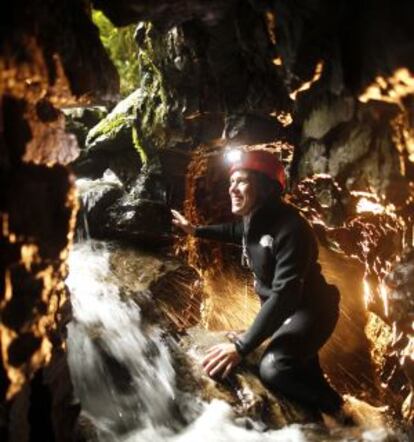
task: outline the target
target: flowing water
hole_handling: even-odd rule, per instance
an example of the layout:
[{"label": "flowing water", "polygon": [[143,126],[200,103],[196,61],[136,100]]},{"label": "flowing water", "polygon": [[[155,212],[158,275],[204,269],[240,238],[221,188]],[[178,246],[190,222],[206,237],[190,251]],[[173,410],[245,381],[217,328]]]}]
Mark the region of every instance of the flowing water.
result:
[{"label": "flowing water", "polygon": [[[372,430],[342,428],[330,432],[317,425],[291,425],[279,430],[261,431],[259,423],[237,418],[227,402],[215,400],[207,404],[197,397],[178,390],[173,357],[171,350],[175,345],[171,337],[157,325],[147,320],[142,309],[132,296],[123,293],[123,282],[118,280],[111,268],[110,257],[113,246],[100,242],[86,241],[75,245],[69,260],[70,271],[67,282],[70,291],[74,318],[68,326],[68,359],[76,396],[81,401],[82,413],[94,426],[100,441],[157,442],[191,442],[199,440],[206,442],[239,442],[366,441],[374,442],[398,440],[409,442],[408,438],[381,427]],[[151,296],[143,289],[139,294],[142,299]]]}]

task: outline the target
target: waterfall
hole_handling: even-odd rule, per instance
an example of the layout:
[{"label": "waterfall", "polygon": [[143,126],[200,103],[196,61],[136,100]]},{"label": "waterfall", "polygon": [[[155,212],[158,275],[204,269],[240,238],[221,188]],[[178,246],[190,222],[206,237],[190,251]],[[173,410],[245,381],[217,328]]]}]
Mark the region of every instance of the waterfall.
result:
[{"label": "waterfall", "polygon": [[79,195],[80,209],[78,215],[78,219],[76,231],[76,239],[78,242],[91,240],[91,237],[88,217],[92,215],[95,219],[100,217],[100,212],[104,209],[111,200],[111,196],[109,200],[107,195],[118,195],[122,193],[123,184],[116,175],[109,169],[107,169],[100,178],[95,179],[85,178],[78,178],[76,181],[76,187]]},{"label": "waterfall", "polygon": [[101,243],[85,242],[76,246],[70,257],[70,272],[67,282],[70,291],[74,319],[68,326],[68,359],[75,391],[81,402],[83,411],[92,421],[100,432],[107,437],[130,431],[132,428],[154,426],[177,427],[177,412],[175,406],[175,374],[169,352],[161,330],[157,326],[145,324],[140,307],[131,299],[122,299],[119,289],[111,279],[111,272],[109,264],[109,248]]}]

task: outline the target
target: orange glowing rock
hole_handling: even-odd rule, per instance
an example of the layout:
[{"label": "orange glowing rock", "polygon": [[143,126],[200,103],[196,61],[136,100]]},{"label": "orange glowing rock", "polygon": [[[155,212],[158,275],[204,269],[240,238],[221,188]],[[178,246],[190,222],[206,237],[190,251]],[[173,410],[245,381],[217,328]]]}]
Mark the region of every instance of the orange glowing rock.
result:
[{"label": "orange glowing rock", "polygon": [[320,79],[323,71],[324,63],[323,61],[319,61],[316,66],[315,69],[314,75],[313,75],[312,79],[304,83],[297,89],[291,92],[289,95],[292,100],[296,100],[298,93],[302,92],[311,88],[312,85]]}]

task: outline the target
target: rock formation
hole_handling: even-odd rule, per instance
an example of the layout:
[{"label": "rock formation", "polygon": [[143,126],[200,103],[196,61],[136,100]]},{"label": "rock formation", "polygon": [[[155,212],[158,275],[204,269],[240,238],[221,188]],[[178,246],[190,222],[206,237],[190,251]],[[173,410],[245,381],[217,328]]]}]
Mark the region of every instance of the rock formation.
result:
[{"label": "rock formation", "polygon": [[[0,308],[1,312],[0,338],[1,346],[0,367],[1,440],[42,439],[55,428],[57,438],[65,441],[69,436],[77,411],[69,410],[65,413],[59,403],[70,388],[70,383],[62,361],[65,357],[61,347],[63,336],[58,328],[58,321],[64,314],[62,309],[68,299],[64,283],[67,272],[66,262],[73,235],[77,206],[72,175],[66,166],[78,156],[78,147],[75,136],[65,131],[65,120],[60,107],[87,102],[92,99],[103,101],[116,97],[119,79],[99,40],[98,32],[91,22],[87,5],[81,1],[60,3],[52,0],[47,2],[36,1],[30,3],[19,1],[1,6],[2,23],[0,52],[1,128],[1,237],[2,251]],[[41,369],[48,364],[50,368],[49,375]],[[61,380],[66,378],[66,387]]]}]

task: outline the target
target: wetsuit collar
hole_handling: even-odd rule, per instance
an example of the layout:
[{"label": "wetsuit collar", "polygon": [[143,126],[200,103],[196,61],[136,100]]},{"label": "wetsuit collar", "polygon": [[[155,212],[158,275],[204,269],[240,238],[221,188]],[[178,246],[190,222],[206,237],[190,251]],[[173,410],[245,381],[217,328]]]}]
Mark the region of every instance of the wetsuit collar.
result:
[{"label": "wetsuit collar", "polygon": [[256,231],[260,230],[266,226],[268,222],[273,222],[274,216],[280,209],[283,203],[282,199],[279,197],[275,197],[272,195],[263,202],[259,207],[254,210],[248,215],[243,217],[244,231],[247,236],[252,230]]}]

